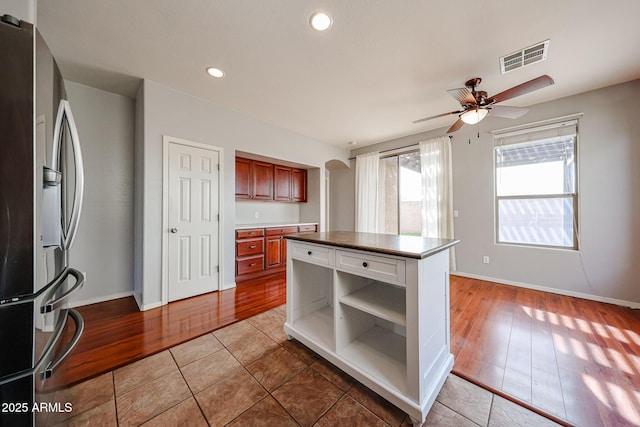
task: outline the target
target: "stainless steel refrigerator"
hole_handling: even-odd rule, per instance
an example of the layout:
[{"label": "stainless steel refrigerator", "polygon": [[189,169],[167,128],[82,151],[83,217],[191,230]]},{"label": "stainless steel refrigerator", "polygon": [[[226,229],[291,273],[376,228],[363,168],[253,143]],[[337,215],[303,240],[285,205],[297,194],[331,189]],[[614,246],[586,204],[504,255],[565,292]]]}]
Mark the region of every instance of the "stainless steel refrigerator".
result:
[{"label": "stainless steel refrigerator", "polygon": [[40,415],[57,407],[40,405],[40,392],[46,389],[47,382],[78,341],[83,330],[83,320],[79,313],[69,307],[68,302],[73,293],[84,285],[85,275],[69,265],[69,254],[80,219],[84,182],[82,158],[76,127],[59,70],[42,37],[32,25],[8,15],[0,17],[0,137],[0,405],[0,426],[34,425]]}]

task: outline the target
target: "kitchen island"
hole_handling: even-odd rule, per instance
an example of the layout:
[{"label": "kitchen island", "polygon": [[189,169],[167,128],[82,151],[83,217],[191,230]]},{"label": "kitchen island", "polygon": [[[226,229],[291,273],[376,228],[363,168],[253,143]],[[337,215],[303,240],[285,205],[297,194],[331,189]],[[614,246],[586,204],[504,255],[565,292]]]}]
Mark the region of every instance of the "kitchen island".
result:
[{"label": "kitchen island", "polygon": [[407,413],[415,425],[421,425],[453,366],[453,356],[450,352],[449,285],[449,250],[458,240],[337,231],[322,233],[296,234],[287,236],[287,319],[284,327],[288,337],[296,339]]}]

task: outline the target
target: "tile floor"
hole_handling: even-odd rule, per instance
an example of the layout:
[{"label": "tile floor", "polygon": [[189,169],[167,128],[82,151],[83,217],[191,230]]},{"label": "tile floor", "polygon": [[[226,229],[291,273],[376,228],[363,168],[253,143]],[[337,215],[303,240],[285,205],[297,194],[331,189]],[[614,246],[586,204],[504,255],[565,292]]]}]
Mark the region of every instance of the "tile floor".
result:
[{"label": "tile floor", "polygon": [[[37,419],[36,425],[109,426],[343,426],[411,426],[411,420],[401,411],[297,342],[287,340],[282,328],[285,318],[284,305],[79,384],[45,397],[52,402],[73,403],[73,412],[52,414]],[[428,415],[425,426],[515,426],[520,425],[553,426],[553,422],[455,376],[450,375]]]}]

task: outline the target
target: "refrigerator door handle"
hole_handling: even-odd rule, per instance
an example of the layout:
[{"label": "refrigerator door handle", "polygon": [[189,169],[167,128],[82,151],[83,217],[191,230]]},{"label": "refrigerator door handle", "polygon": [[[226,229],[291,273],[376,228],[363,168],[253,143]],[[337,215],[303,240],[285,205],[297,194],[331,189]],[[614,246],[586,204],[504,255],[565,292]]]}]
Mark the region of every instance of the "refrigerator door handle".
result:
[{"label": "refrigerator door handle", "polygon": [[59,106],[54,131],[52,157],[52,169],[59,171],[59,160],[63,133],[64,119],[66,118],[69,127],[73,151],[75,170],[75,185],[71,215],[67,230],[63,226],[61,248],[65,250],[70,248],[74,240],[81,213],[84,187],[84,175],[83,162],[78,133],[74,118],[68,100],[61,100]]},{"label": "refrigerator door handle", "polygon": [[[39,310],[42,314],[51,312],[65,304],[76,291],[82,287],[85,281],[85,275],[81,272],[73,268],[66,268],[63,273],[56,281],[55,285],[51,289],[45,298],[45,301]],[[53,297],[56,293],[58,288],[62,285],[69,275],[71,275],[76,279],[76,283],[62,295],[59,297],[54,299]]]},{"label": "refrigerator door handle", "polygon": [[65,349],[60,354],[56,360],[50,361],[44,369],[40,371],[40,379],[43,380],[51,377],[57,368],[75,347],[79,341],[84,329],[84,321],[80,313],[73,309],[62,310],[57,323],[52,337],[49,341],[40,358],[35,364],[33,368],[28,369],[4,376],[0,378],[0,385],[1,385],[32,375],[40,369],[44,361],[47,360],[54,350],[66,324],[68,315],[73,319],[76,327],[73,337]]},{"label": "refrigerator door handle", "polygon": [[83,332],[84,326],[84,321],[80,313],[73,309],[68,309],[68,315],[74,320],[75,326],[75,331],[71,340],[65,349],[60,354],[56,360],[50,362],[44,370],[39,374],[42,380],[49,378],[74,348],[77,344]]},{"label": "refrigerator door handle", "polygon": [[0,301],[0,308],[10,306],[17,305],[25,303],[33,302],[41,295],[48,290],[52,288],[57,287],[62,283],[65,270],[55,279],[51,282],[34,293],[22,295],[5,299]]}]

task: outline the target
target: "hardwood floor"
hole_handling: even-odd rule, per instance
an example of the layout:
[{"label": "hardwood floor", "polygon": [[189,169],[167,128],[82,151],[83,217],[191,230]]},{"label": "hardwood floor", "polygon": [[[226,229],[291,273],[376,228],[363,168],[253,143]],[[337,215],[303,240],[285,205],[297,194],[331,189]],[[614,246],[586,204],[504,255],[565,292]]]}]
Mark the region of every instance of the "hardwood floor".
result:
[{"label": "hardwood floor", "polygon": [[[510,396],[544,412],[579,426],[613,426],[640,425],[640,312],[617,306],[455,276],[451,276],[451,348],[455,358],[454,373]],[[78,346],[46,386],[50,390],[66,386],[111,370],[240,320],[285,303],[285,278],[283,274],[269,278],[248,282],[233,289],[192,298],[140,313],[132,297],[78,308],[85,319],[85,331]]]},{"label": "hardwood floor", "polygon": [[42,392],[49,392],[81,381],[138,360],[217,329],[247,318],[283,304],[286,300],[285,275],[281,274],[241,284],[235,288],[194,297],[142,312],[138,308],[133,297],[124,298],[77,308],[84,318],[86,328],[77,346],[51,378],[45,382]]},{"label": "hardwood floor", "polygon": [[640,312],[619,306],[460,277],[451,276],[451,333],[452,351],[455,359],[454,372],[512,396],[526,403],[579,426],[611,426],[640,425]]}]

